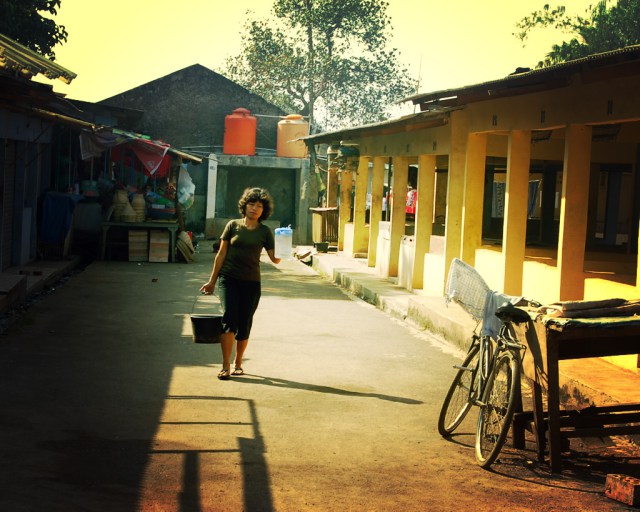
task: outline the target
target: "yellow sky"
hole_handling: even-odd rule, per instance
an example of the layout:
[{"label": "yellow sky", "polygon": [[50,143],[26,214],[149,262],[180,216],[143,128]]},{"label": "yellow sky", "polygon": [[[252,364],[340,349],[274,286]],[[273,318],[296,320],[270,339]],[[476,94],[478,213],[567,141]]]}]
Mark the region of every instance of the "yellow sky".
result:
[{"label": "yellow sky", "polygon": [[[56,48],[56,62],[76,73],[77,77],[69,86],[57,81],[52,82],[56,91],[64,93],[71,98],[89,101],[98,101],[197,63],[219,72],[225,58],[239,52],[243,21],[247,18],[246,11],[252,9],[254,16],[266,16],[272,4],[270,0],[113,0],[106,2],[80,0],[63,0],[55,22],[65,26],[69,34],[67,43]],[[388,0],[393,29],[392,45],[400,50],[402,60],[415,78],[421,76],[420,93],[502,78],[521,66],[534,66],[558,39],[558,34],[542,31],[524,47],[512,34],[519,19],[544,5],[546,0],[394,0]],[[565,0],[568,10],[581,14],[594,0]]]}]

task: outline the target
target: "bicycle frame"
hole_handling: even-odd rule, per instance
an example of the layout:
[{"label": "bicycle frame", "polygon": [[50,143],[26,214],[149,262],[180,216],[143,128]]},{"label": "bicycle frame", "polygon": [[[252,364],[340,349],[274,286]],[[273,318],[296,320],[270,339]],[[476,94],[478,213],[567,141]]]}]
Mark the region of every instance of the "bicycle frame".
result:
[{"label": "bicycle frame", "polygon": [[481,406],[483,405],[480,399],[484,394],[486,382],[491,371],[497,360],[504,351],[511,350],[521,361],[523,356],[522,350],[526,350],[526,346],[514,339],[510,330],[511,322],[503,322],[496,340],[488,336],[482,336],[474,332],[472,336],[472,342],[468,352],[469,353],[473,350],[475,346],[479,346],[479,356],[477,368],[467,368],[460,365],[454,365],[454,369],[472,371],[472,385],[469,390],[469,403],[476,406]]},{"label": "bicycle frame", "polygon": [[[484,343],[484,351],[481,343],[480,373],[481,379],[479,389],[478,397],[483,396],[487,379],[496,362],[504,351],[511,351],[514,356],[522,360],[523,355],[522,351],[526,350],[526,346],[515,340],[511,334],[511,322],[503,322],[496,340],[495,341],[487,336],[480,338],[486,340]],[[473,404],[480,406],[484,405],[479,398]]]}]

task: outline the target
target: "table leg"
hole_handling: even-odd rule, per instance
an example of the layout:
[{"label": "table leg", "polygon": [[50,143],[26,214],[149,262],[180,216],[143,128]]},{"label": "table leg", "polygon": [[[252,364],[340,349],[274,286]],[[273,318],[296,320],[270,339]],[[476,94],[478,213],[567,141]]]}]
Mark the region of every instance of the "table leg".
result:
[{"label": "table leg", "polygon": [[533,382],[533,404],[534,426],[534,433],[536,444],[537,457],[539,462],[544,462],[544,454],[546,442],[545,440],[546,428],[544,422],[544,413],[542,401],[542,387],[537,380]]},{"label": "table leg", "polygon": [[559,398],[559,370],[557,346],[555,342],[547,339],[547,354],[548,388],[547,394],[548,404],[548,424],[549,446],[549,455],[551,472],[556,473],[560,473],[562,468],[561,457],[560,409]]},{"label": "table leg", "polygon": [[177,228],[169,228],[170,234],[170,246],[169,250],[170,250],[170,260],[173,264],[175,262],[176,242],[176,232]]},{"label": "table leg", "polygon": [[521,414],[523,410],[523,406],[521,384],[521,379],[518,384],[515,400],[515,410],[514,420],[512,424],[512,446],[516,449],[525,449],[525,434],[524,423],[521,421],[516,421],[515,418]]}]

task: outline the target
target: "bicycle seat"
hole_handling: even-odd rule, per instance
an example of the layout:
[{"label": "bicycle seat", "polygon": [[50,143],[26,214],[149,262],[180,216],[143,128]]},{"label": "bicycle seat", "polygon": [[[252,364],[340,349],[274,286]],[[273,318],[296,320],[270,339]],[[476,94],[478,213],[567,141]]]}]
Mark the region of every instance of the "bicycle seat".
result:
[{"label": "bicycle seat", "polygon": [[529,322],[531,318],[530,317],[528,312],[510,303],[507,303],[497,309],[495,314],[501,321],[506,322],[511,322],[516,324]]}]

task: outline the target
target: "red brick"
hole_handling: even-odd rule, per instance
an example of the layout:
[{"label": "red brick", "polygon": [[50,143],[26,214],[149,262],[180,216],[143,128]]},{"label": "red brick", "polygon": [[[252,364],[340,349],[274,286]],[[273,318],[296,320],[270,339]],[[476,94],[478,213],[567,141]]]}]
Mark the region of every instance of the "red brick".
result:
[{"label": "red brick", "polygon": [[618,474],[608,474],[606,479],[605,490],[605,495],[610,498],[632,506],[640,506],[640,479]]}]

